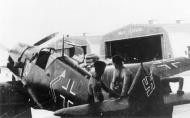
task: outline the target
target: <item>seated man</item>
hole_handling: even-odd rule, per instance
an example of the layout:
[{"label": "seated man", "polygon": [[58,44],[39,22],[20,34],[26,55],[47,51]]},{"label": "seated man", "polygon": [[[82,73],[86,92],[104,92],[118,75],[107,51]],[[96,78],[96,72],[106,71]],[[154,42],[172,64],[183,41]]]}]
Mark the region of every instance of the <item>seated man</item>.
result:
[{"label": "seated man", "polygon": [[104,99],[103,92],[102,94],[102,89],[103,89],[107,92],[111,92],[109,93],[113,92],[108,88],[105,85],[102,81],[102,79],[101,81],[102,75],[104,72],[106,65],[103,61],[97,61],[94,63],[95,71],[95,72],[91,77],[89,81],[88,88],[88,102],[91,103],[98,102],[102,102]]},{"label": "seated man", "polygon": [[[112,61],[114,65],[115,69],[113,73],[113,78],[110,86],[111,90],[115,91],[117,93],[121,95],[119,96],[126,96],[128,91],[130,87],[130,85],[132,81],[132,73],[129,68],[124,67],[122,59],[122,57],[117,55],[113,57],[112,60]],[[114,97],[116,96],[110,95],[110,97]]]}]

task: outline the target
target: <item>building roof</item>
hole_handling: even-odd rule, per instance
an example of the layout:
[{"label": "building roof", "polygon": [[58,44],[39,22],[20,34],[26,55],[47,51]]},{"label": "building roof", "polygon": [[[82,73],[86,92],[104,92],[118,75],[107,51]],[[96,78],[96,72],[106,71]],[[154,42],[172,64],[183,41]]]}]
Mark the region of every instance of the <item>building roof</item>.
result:
[{"label": "building roof", "polygon": [[103,35],[103,41],[107,41],[125,39],[133,38],[138,37],[154,35],[166,33],[172,35],[170,34],[176,33],[180,33],[178,32],[190,34],[190,23],[185,23],[183,24],[130,24],[126,26]]}]

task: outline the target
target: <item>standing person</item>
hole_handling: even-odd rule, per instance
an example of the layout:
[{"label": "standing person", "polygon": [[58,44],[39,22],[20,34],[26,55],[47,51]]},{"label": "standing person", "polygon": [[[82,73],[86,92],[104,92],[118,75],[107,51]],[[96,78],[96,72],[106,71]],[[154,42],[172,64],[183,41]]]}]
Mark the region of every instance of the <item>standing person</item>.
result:
[{"label": "standing person", "polygon": [[113,92],[108,88],[106,87],[104,83],[103,83],[101,79],[102,77],[102,75],[104,72],[106,65],[103,61],[97,61],[94,63],[95,71],[95,72],[91,77],[89,81],[88,88],[88,102],[91,103],[98,102],[102,102],[104,99],[103,92],[102,94],[102,89],[103,89],[107,92]]},{"label": "standing person", "polygon": [[[132,81],[132,73],[129,69],[129,68],[124,67],[122,59],[122,57],[118,55],[115,55],[112,59],[113,64],[115,68],[114,72],[113,73],[113,79],[112,79],[110,87],[111,89],[112,90],[117,93],[121,95],[119,96],[126,96],[128,91],[130,87],[130,85]],[[115,97],[111,95],[110,97]]]}]

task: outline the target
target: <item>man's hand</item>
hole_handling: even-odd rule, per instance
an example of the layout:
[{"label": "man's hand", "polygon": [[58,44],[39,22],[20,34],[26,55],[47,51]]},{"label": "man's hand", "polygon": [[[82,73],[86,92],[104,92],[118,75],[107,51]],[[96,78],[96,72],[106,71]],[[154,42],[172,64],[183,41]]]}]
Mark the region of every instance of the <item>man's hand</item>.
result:
[{"label": "man's hand", "polygon": [[180,90],[178,90],[177,93],[177,95],[182,96],[184,93],[184,91]]},{"label": "man's hand", "polygon": [[109,97],[113,97],[116,98],[120,97],[120,94],[119,94],[112,90],[110,90],[109,95]]}]

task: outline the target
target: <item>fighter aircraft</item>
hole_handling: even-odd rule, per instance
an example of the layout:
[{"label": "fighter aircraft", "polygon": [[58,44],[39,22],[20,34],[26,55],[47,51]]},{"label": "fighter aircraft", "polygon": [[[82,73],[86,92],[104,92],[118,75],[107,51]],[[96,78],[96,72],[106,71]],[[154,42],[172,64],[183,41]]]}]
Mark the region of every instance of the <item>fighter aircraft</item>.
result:
[{"label": "fighter aircraft", "polygon": [[[48,109],[50,110],[54,110],[61,107],[62,109],[63,101],[61,97],[61,103],[59,97],[57,101],[57,92],[53,88],[56,84],[55,77],[61,76],[67,71],[62,69],[65,69],[76,78],[78,73],[80,76],[84,75],[88,75],[89,73],[85,71],[80,68],[75,67],[76,65],[76,60],[73,58],[75,50],[76,51],[74,47],[80,47],[80,45],[74,44],[71,42],[64,40],[64,51],[70,52],[70,48],[72,53],[68,56],[63,52],[63,56],[59,58],[64,57],[64,59],[59,59],[57,58],[56,49],[48,47],[46,48],[40,48],[40,45],[44,43],[57,35],[57,33],[53,33],[31,46],[24,44],[18,44],[15,49],[8,50],[10,54],[8,60],[7,68],[12,71],[13,76],[11,81],[4,83],[0,84],[1,89],[0,106],[0,111],[1,117],[31,117],[31,112],[29,108],[31,107]],[[32,74],[33,77],[28,80],[27,78]],[[36,75],[30,72],[37,72]],[[36,66],[38,70],[33,70]],[[58,64],[63,66],[55,66]],[[74,68],[74,70],[70,71],[69,70]],[[48,71],[44,71],[47,69],[48,67]],[[36,79],[35,76],[39,76]],[[59,62],[58,60],[63,60]],[[84,49],[84,46],[81,48]],[[28,70],[31,68],[31,71]],[[49,71],[49,73],[45,73]],[[58,69],[61,68],[61,70]]]},{"label": "fighter aircraft", "polygon": [[[0,100],[0,117],[31,117],[31,113],[30,108],[43,109],[48,110],[55,111],[55,115],[62,116],[88,116],[91,114],[100,114],[100,116],[105,115],[117,111],[121,112],[127,109],[134,108],[133,104],[130,104],[129,98],[124,97],[124,98],[113,100],[108,100],[102,103],[97,103],[90,105],[87,104],[88,94],[87,90],[89,78],[92,75],[79,66],[71,57],[64,54],[64,47],[63,50],[63,54],[59,57],[55,56],[56,51],[52,48],[49,47],[45,48],[39,48],[39,45],[55,36],[55,33],[51,35],[34,44],[33,46],[21,45],[22,49],[16,50],[11,50],[10,53],[9,62],[7,66],[13,73],[14,76],[12,81],[0,84],[1,95]],[[156,98],[155,95],[159,89],[158,82],[155,81],[152,76],[149,76],[149,71],[152,66],[154,67],[154,75],[161,77],[168,77],[186,71],[190,69],[190,58],[174,58],[172,59],[160,60],[148,62],[143,63],[143,67],[145,68],[147,77],[139,77],[139,74],[142,70],[142,68],[138,69],[142,65],[138,63],[134,64],[126,64],[125,66],[132,70],[134,79],[132,83],[131,93],[129,94],[136,96],[143,95],[146,101],[144,105],[146,109],[148,102],[152,102],[151,105],[162,100]],[[174,105],[188,103],[190,102],[190,93],[186,93],[182,96],[173,95],[165,96],[160,97],[164,97],[164,101],[163,105]],[[104,74],[103,79],[104,83],[109,86],[112,76],[113,70],[113,66],[108,66]],[[80,47],[80,46],[71,42],[63,41],[64,46],[66,44]],[[139,88],[135,89],[138,84],[141,86],[140,90],[144,90],[142,94],[138,94]],[[135,108],[143,105],[142,104],[136,104]],[[139,111],[144,112],[144,109],[140,107]],[[137,79],[140,78],[141,80]]]}]

